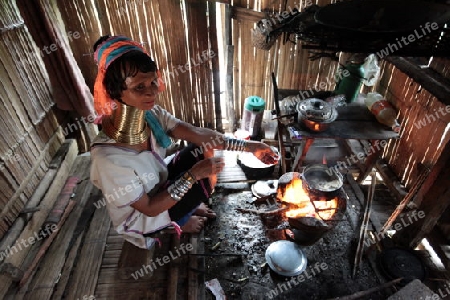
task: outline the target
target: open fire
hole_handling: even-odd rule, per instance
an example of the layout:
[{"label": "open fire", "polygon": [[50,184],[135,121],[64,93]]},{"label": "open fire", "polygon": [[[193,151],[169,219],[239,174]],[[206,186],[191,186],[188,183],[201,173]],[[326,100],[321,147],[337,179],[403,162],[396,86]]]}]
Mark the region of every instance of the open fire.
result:
[{"label": "open fire", "polygon": [[303,189],[302,180],[294,177],[289,183],[287,183],[283,189],[278,189],[277,198],[286,203],[292,204],[290,208],[285,213],[285,217],[291,218],[312,217],[321,220],[330,220],[336,212],[338,205],[338,198],[336,197],[329,199],[310,199],[308,193]]}]

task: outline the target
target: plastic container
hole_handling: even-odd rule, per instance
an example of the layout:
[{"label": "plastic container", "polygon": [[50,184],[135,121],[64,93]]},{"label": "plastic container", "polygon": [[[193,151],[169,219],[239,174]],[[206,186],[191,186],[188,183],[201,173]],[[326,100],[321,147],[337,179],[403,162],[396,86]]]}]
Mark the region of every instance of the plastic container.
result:
[{"label": "plastic container", "polygon": [[360,64],[355,64],[351,63],[346,65],[344,67],[340,67],[338,73],[339,71],[339,76],[335,76],[340,80],[337,81],[334,93],[336,95],[344,94],[346,98],[347,104],[355,101],[358,94],[361,88],[364,77],[364,67]]},{"label": "plastic container", "polygon": [[241,129],[249,132],[251,138],[255,138],[259,135],[265,107],[265,100],[257,96],[250,96],[245,99],[244,108],[241,124]]},{"label": "plastic container", "polygon": [[269,139],[274,140],[277,132],[278,121],[273,119],[274,117],[271,110],[265,110],[263,115],[263,119],[261,129],[263,133],[264,139]]},{"label": "plastic container", "polygon": [[250,140],[250,133],[248,131],[239,129],[240,130],[235,131],[234,136],[235,138],[245,140]]},{"label": "plastic container", "polygon": [[379,122],[387,126],[391,127],[394,132],[400,132],[400,126],[396,118],[397,113],[390,103],[379,93],[368,93],[364,101],[369,110],[373,113],[378,121]]}]

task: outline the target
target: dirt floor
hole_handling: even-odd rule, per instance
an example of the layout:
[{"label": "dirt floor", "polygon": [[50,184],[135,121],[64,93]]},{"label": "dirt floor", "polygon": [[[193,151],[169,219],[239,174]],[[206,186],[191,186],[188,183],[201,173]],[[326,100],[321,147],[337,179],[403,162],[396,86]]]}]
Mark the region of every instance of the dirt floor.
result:
[{"label": "dirt floor", "polygon": [[[252,196],[249,185],[241,185],[242,189],[235,190],[222,188],[216,189],[211,205],[218,215],[217,219],[209,224],[205,231],[205,253],[212,253],[216,256],[209,256],[206,261],[206,275],[205,280],[218,279],[228,299],[328,299],[351,294],[381,285],[381,283],[368,261],[364,258],[355,279],[351,279],[352,265],[355,251],[354,242],[355,217],[359,214],[360,204],[352,197],[348,200],[347,211],[343,219],[330,231],[312,246],[300,246],[307,258],[307,267],[303,275],[303,281],[299,276],[296,281],[287,282],[293,278],[280,276],[271,271],[266,262],[265,252],[270,243],[279,240],[286,239],[283,229],[289,226],[276,218],[271,220],[258,214],[243,212],[236,209],[241,208],[256,209],[255,205],[251,203]],[[393,292],[385,290],[360,299],[385,299]],[[215,299],[212,293],[208,292],[205,299]],[[352,189],[346,185],[345,189]]]}]

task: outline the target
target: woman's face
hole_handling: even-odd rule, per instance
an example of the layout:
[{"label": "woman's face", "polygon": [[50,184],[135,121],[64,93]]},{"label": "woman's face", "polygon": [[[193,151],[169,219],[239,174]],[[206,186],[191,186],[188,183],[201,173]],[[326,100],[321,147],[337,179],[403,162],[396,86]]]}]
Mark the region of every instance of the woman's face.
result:
[{"label": "woman's face", "polygon": [[156,72],[151,72],[145,73],[139,72],[133,77],[127,77],[125,81],[127,88],[126,90],[122,91],[122,101],[126,104],[138,108],[142,110],[149,110],[153,108],[155,104],[156,98],[157,93],[158,95],[158,80]]}]

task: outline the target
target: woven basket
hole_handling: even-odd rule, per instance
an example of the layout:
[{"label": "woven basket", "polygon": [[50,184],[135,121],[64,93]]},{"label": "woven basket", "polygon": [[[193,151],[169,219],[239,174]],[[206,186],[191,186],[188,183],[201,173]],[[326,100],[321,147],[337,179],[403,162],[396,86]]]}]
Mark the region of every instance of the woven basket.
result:
[{"label": "woven basket", "polygon": [[281,32],[274,34],[270,33],[269,35],[264,34],[260,29],[253,29],[252,32],[251,38],[253,46],[259,49],[264,50],[270,50],[271,48],[275,43],[277,39],[281,34]]}]

